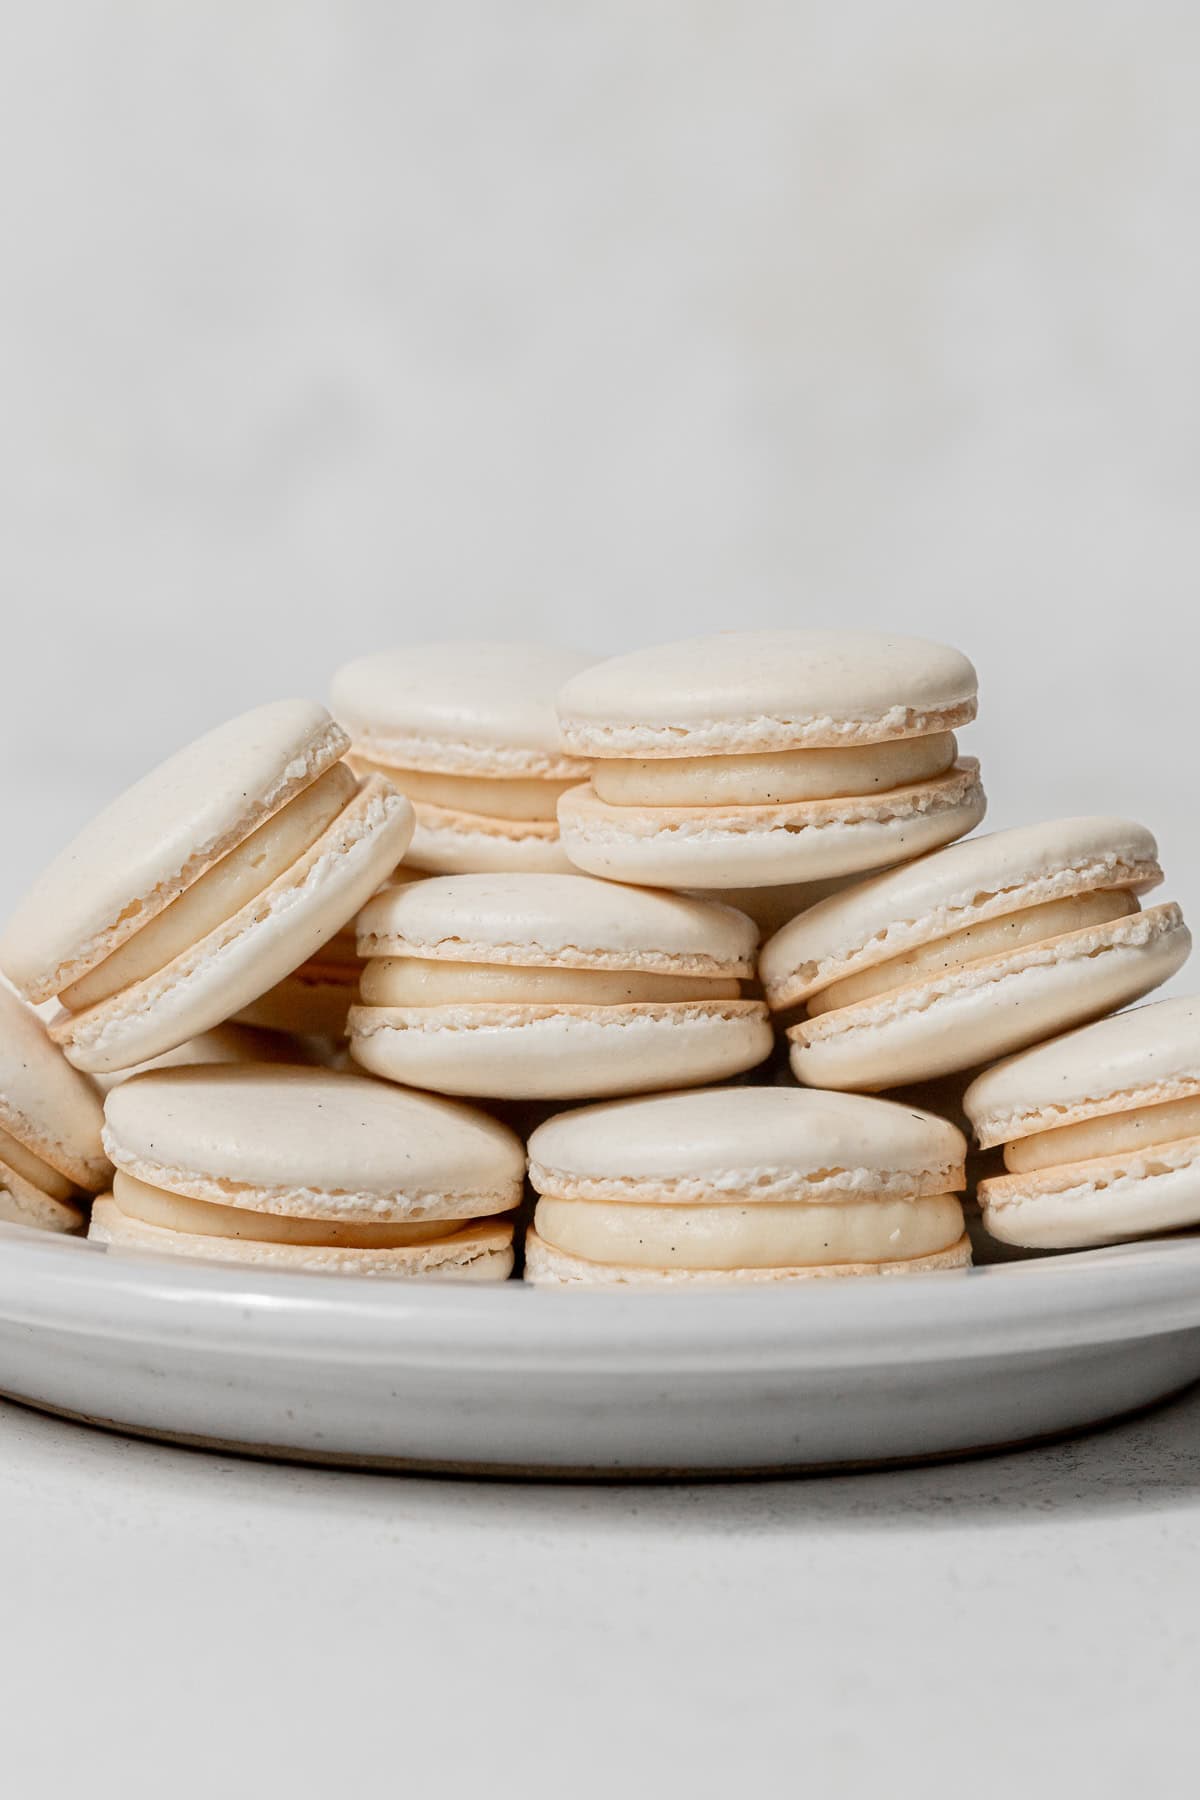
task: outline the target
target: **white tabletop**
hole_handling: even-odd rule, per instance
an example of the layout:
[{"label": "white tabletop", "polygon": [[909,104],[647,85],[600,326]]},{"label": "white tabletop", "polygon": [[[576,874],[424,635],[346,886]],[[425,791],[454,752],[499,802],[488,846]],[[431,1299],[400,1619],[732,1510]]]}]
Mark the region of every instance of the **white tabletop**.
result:
[{"label": "white tabletop", "polygon": [[546,1486],[363,1475],[247,1461],[130,1441],[0,1403],[0,1541],[5,1549],[0,1664],[6,1790],[22,1800],[83,1790],[97,1796],[448,1794],[830,1794],[1159,1796],[1190,1791],[1182,1757],[1194,1715],[1200,1390],[1154,1413],[1066,1444],[967,1463],[844,1477],[690,1486]]}]

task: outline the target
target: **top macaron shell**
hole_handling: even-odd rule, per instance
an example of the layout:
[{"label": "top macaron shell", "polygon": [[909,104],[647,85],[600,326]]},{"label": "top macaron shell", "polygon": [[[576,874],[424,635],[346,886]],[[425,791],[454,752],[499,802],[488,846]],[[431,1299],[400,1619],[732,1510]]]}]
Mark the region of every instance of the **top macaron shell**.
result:
[{"label": "top macaron shell", "polygon": [[964,1185],[965,1138],[951,1123],[915,1108],[860,1096],[794,1088],[744,1087],[707,1089],[585,1107],[559,1115],[536,1128],[529,1141],[531,1177],[537,1192],[567,1199],[644,1201],[660,1204],[821,1202],[877,1196],[911,1199],[955,1191]]},{"label": "top macaron shell", "polygon": [[101,1140],[102,1105],[95,1088],[85,1076],[73,1068],[47,1034],[37,1014],[0,981],[0,1127],[85,1191],[96,1192],[108,1179],[109,1165]]},{"label": "top macaron shell", "polygon": [[352,732],[356,750],[365,757],[395,766],[468,775],[530,777],[562,780],[585,777],[587,765],[562,749],[554,703],[559,688],[591,661],[579,652],[543,644],[503,642],[451,642],[420,645],[367,656],[343,666],[331,685],[334,710]]},{"label": "top macaron shell", "polygon": [[[792,1025],[792,1067],[800,1080],[816,1086],[876,1091],[977,1066],[1139,998],[1173,974],[1187,958],[1191,940],[1176,905],[1162,904],[1114,921],[952,967]],[[781,930],[763,949],[759,970],[771,1005],[786,1010],[838,981],[975,925],[1055,900],[1107,890],[1145,891],[1162,879],[1153,835],[1129,820],[1098,817],[1054,821],[958,843],[820,903]]]},{"label": "top macaron shell", "polygon": [[978,1076],[966,1090],[962,1103],[983,1149],[1120,1110],[1128,1110],[1200,1094],[1200,997],[1182,996],[1153,1003],[1103,1019],[1006,1058]]},{"label": "top macaron shell", "polygon": [[876,743],[916,734],[955,729],[975,716],[977,677],[969,660],[948,646],[913,638],[863,633],[783,630],[720,634],[648,648],[596,664],[567,681],[557,701],[563,742],[569,752],[588,757],[670,758]]},{"label": "top macaron shell", "polygon": [[242,1064],[162,1070],[138,1075],[110,1091],[105,1104],[104,1142],[116,1166],[150,1185],[197,1199],[272,1214],[381,1223],[490,1215],[513,1208],[520,1198],[525,1162],[519,1138],[500,1123],[467,1107],[353,1075],[321,1069]]}]

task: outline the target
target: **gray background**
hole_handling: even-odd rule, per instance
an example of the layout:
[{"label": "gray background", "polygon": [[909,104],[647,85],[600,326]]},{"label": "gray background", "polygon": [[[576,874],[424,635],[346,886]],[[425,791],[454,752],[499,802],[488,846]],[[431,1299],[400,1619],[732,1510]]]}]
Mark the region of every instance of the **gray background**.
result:
[{"label": "gray background", "polygon": [[[4,904],[101,799],[193,732],[265,696],[325,690],[339,660],[379,645],[441,634],[550,635],[597,651],[729,625],[843,621],[950,638],[978,661],[983,710],[966,743],[983,758],[997,826],[1067,811],[1132,812],[1160,833],[1172,893],[1200,913],[1195,777],[1200,149],[1200,13],[1184,2],[960,4],[554,4],[54,3],[9,8],[0,31],[0,587],[4,611]],[[691,1790],[861,1792],[1066,1792],[1085,1766],[1095,1795],[1187,1791],[1172,1750],[1193,1709],[1196,1407],[1085,1445],[955,1472],[702,1493],[530,1493],[275,1472],[115,1444],[0,1414],[6,1756],[22,1793],[94,1792],[229,1791],[468,1791],[667,1791],[694,1757]],[[1058,1728],[1088,1718],[1091,1739],[1065,1750]]]}]

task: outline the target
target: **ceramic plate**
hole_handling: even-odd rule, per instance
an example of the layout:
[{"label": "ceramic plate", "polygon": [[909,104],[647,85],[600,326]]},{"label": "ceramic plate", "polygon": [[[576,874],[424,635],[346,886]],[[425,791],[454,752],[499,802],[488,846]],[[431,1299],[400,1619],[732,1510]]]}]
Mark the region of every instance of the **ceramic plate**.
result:
[{"label": "ceramic plate", "polygon": [[700,1294],[589,1293],[361,1280],[176,1261],[0,1226],[0,1391],[24,1402],[123,1431],[306,1460],[447,1471],[604,1476],[782,1471],[948,1455],[1012,1444],[1113,1418],[1200,1379],[1200,1238],[1183,1238],[908,1279],[820,1282],[798,1288]]}]

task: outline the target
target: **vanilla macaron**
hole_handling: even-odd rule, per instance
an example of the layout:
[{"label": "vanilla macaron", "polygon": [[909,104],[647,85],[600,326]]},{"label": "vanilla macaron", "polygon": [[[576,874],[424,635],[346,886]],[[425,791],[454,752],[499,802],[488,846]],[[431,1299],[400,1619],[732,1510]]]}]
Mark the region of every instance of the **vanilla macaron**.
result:
[{"label": "vanilla macaron", "polygon": [[804,630],[727,633],[660,646],[593,665],[566,682],[557,702],[565,751],[594,762],[591,780],[566,792],[558,805],[564,847],[573,864],[591,873],[631,882],[714,889],[825,880],[906,860],[961,836],[981,821],[986,805],[976,762],[959,758],[954,732],[976,715],[976,675],[968,659],[949,647],[912,638]]},{"label": "vanilla macaron", "polygon": [[629,1285],[759,1283],[836,1276],[908,1274],[967,1265],[971,1259],[958,1192],[964,1184],[965,1138],[954,1126],[918,1109],[860,1096],[773,1087],[712,1089],[594,1106],[559,1115],[536,1128],[529,1141],[530,1179],[540,1198],[526,1244],[526,1280],[542,1284]]},{"label": "vanilla macaron", "polygon": [[92,1083],[70,1065],[48,1035],[40,1017],[0,981],[0,1220],[61,1232],[77,1230],[83,1222],[77,1200],[106,1186],[110,1170],[101,1139],[102,1115],[100,1099]]},{"label": "vanilla macaron", "polygon": [[364,657],[341,668],[331,684],[334,710],[352,732],[355,766],[381,772],[415,804],[417,824],[408,860],[412,867],[439,874],[487,871],[561,872],[571,869],[560,845],[556,806],[561,793],[587,777],[588,763],[562,749],[554,705],[557,690],[590,660],[577,652],[547,645],[512,642],[451,642],[417,645]]},{"label": "vanilla macaron", "polygon": [[433,879],[380,893],[360,915],[358,948],[368,960],[361,983],[362,1001],[350,1014],[351,1051],[357,1062],[377,1075],[435,1091],[499,1099],[586,1098],[707,1082],[747,1071],[771,1053],[772,1033],[765,1005],[743,996],[741,983],[753,975],[757,934],[750,919],[730,908],[680,895],[623,886],[579,875],[477,874]]},{"label": "vanilla macaron", "polygon": [[412,807],[379,776],[361,782],[342,759],[350,741],[321,705],[302,699],[268,704],[238,717],[185,747],[111,803],[49,866],[0,935],[0,967],[28,998],[42,1002],[56,995],[65,1011],[48,1028],[76,1067],[108,1073],[150,1059],[231,1017],[317,952],[352,918],[404,854],[413,829]]},{"label": "vanilla macaron", "polygon": [[237,1013],[238,1023],[270,1033],[321,1038],[337,1042],[346,1038],[348,1013],[356,997],[362,964],[356,952],[357,923],[352,920],[305,962]]},{"label": "vanilla macaron", "polygon": [[314,1068],[233,1065],[166,1070],[137,1075],[109,1092],[105,1105],[104,1143],[116,1168],[112,1191],[94,1205],[89,1236],[109,1244],[282,1268],[384,1276],[434,1275],[462,1279],[504,1279],[512,1269],[513,1210],[522,1196],[524,1149],[514,1132],[472,1109],[349,1074]]},{"label": "vanilla macaron", "polygon": [[1002,1144],[1005,1172],[979,1183],[978,1196],[986,1230],[1004,1242],[1032,1248],[1057,1249],[1100,1245],[1200,1224],[1200,998],[1186,997],[1162,1001],[1101,1020],[1002,1061],[976,1078],[964,1095],[964,1107],[983,1149]]},{"label": "vanilla macaron", "polygon": [[1140,908],[1138,896],[1162,881],[1155,839],[1143,826],[1120,818],[1083,816],[977,837],[876,877],[817,904],[770,938],[760,957],[760,976],[770,1006],[785,1012],[803,1005],[808,1014],[790,1029],[792,1068],[800,1081],[813,1087],[874,1091],[972,1068],[1118,1007],[1151,991],[1180,969],[1190,950],[1190,934],[1174,902]]}]

